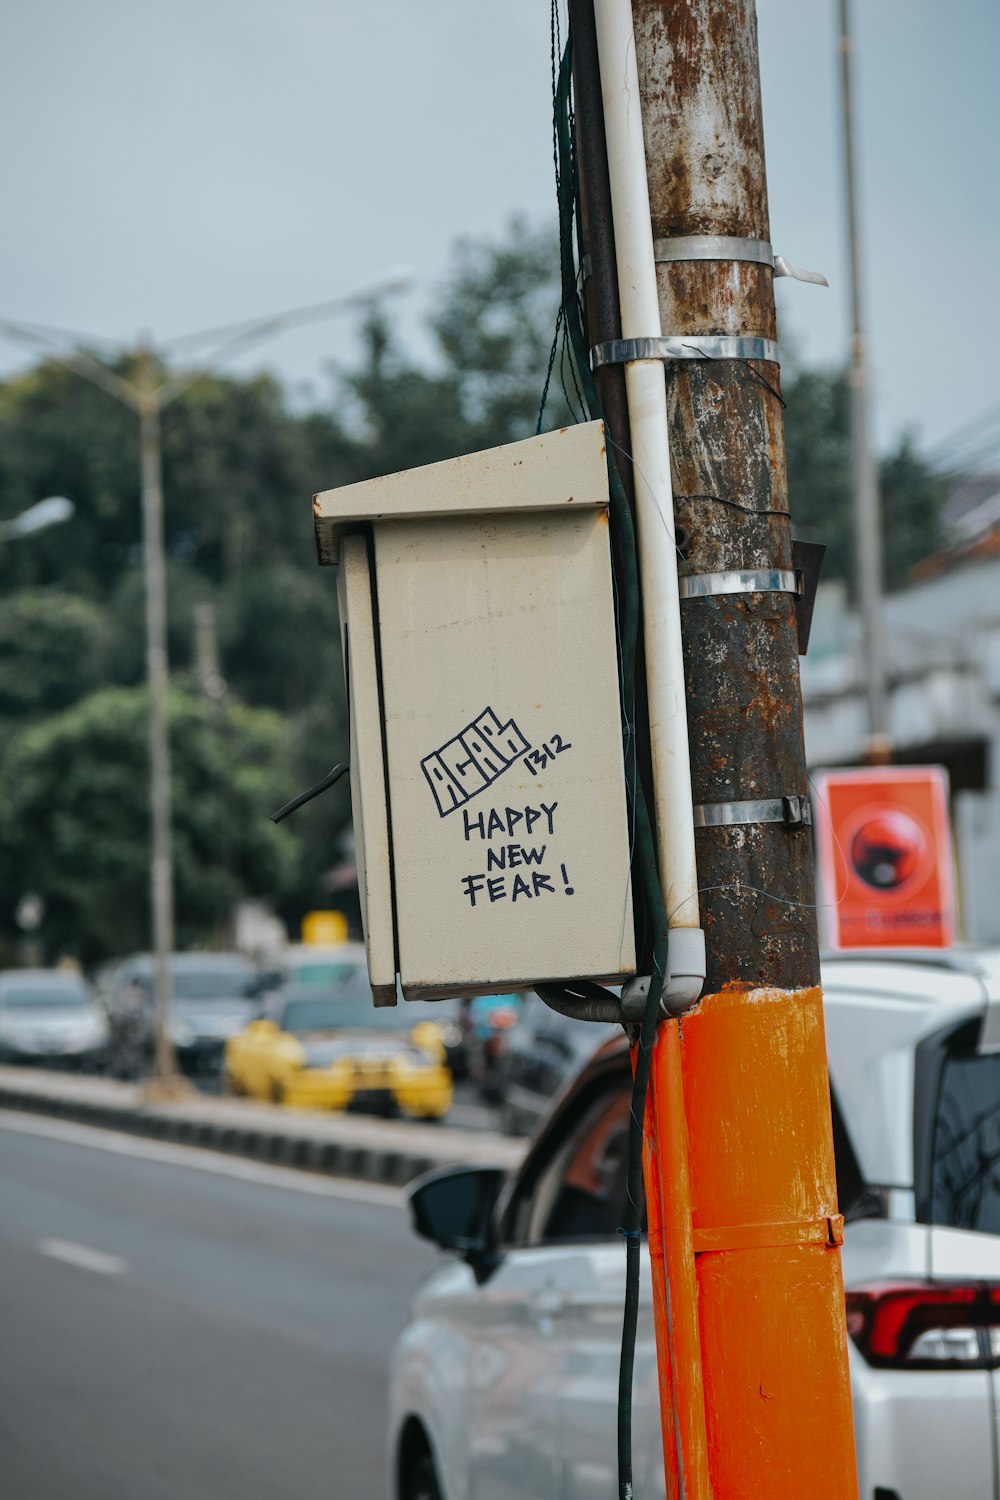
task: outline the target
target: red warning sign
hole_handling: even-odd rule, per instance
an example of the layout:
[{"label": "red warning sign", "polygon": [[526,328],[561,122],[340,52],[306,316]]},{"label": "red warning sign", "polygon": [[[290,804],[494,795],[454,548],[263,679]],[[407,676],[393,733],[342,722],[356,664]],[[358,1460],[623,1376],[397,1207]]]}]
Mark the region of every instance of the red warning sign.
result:
[{"label": "red warning sign", "polygon": [[947,773],[939,767],[882,767],[828,772],[815,776],[816,794],[813,802],[821,885],[820,924],[826,946],[835,949],[878,947],[948,947],[955,941],[955,905],[953,863],[949,822]]}]

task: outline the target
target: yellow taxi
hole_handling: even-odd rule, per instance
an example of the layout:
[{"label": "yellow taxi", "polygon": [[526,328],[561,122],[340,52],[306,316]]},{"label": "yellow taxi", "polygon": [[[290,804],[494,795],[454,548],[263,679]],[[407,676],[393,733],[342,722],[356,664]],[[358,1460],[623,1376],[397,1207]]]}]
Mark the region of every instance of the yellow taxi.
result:
[{"label": "yellow taxi", "polygon": [[338,972],[331,964],[322,983],[291,985],[273,999],[265,1016],[251,1022],[226,1044],[222,1085],[228,1093],[286,1104],[293,1107],[339,1111],[359,1107],[398,1112],[413,1119],[442,1119],[452,1104],[452,1076],[446,1060],[446,1037],[451,1023],[448,1002],[400,1002],[396,1007],[375,1009],[364,967],[345,961]]}]

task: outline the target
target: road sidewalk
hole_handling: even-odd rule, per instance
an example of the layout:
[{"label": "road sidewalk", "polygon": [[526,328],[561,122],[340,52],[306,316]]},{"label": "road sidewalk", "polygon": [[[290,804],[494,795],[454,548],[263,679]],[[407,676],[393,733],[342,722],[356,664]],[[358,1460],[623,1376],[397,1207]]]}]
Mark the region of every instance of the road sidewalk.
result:
[{"label": "road sidewalk", "polygon": [[490,1132],[433,1124],[296,1110],[276,1105],[200,1095],[154,1102],[144,1096],[142,1085],[101,1078],[28,1068],[0,1067],[0,1108],[33,1112],[317,1172],[400,1186],[432,1168],[461,1163],[516,1168],[525,1153],[525,1143]]}]

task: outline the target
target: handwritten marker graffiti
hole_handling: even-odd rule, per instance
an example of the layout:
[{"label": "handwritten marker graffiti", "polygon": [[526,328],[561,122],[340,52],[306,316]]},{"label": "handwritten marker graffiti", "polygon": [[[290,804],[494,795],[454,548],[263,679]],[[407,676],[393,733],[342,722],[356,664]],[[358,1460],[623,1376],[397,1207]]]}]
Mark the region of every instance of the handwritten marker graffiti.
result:
[{"label": "handwritten marker graffiti", "polygon": [[513,720],[503,723],[492,708],[488,707],[463,730],[438,750],[425,757],[420,764],[435,800],[440,816],[444,817],[489,787],[520,757],[530,749],[529,743]]},{"label": "handwritten marker graffiti", "polygon": [[[542,865],[550,845],[546,843],[538,846],[519,843],[512,838],[520,824],[528,837],[537,823],[550,838],[555,835],[555,817],[559,802],[534,806],[491,808],[475,816],[463,811],[465,842],[475,844],[475,834],[485,847],[486,870],[461,876],[462,891],[473,908],[507,900],[514,906],[520,897],[532,902],[543,893],[555,893],[557,888],[550,874],[536,868],[510,875],[516,868]],[[565,863],[560,863],[560,869],[565,895],[575,895]],[[490,843],[496,833],[510,841],[494,846]],[[497,870],[507,872],[503,874],[489,874]]]}]

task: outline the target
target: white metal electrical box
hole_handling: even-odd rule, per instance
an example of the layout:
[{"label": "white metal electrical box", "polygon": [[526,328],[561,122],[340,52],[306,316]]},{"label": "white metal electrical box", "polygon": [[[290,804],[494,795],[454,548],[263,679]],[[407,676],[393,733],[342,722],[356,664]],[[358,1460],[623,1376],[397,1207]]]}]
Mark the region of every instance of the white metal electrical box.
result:
[{"label": "white metal electrical box", "polygon": [[316,495],[313,509],[320,562],[337,565],[342,638],[350,713],[351,783],[361,901],[371,980],[377,1003],[395,1003],[397,974],[406,999],[504,992],[547,981],[581,977],[615,983],[634,972],[635,958],[603,424],[595,421],[499,448]]}]

